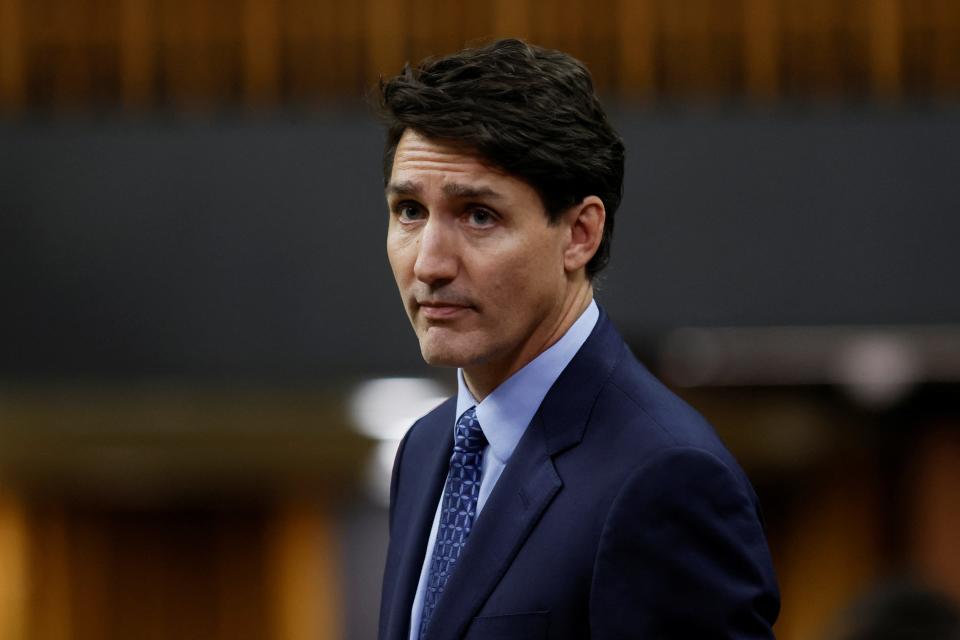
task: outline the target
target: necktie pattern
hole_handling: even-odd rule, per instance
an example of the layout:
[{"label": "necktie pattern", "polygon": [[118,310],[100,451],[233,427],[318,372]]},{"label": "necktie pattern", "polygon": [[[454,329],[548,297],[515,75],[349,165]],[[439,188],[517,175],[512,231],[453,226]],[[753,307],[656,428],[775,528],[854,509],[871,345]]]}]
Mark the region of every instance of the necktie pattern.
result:
[{"label": "necktie pattern", "polygon": [[481,478],[483,448],[488,444],[476,417],[475,407],[471,407],[461,416],[456,425],[454,449],[444,490],[437,536],[431,559],[423,606],[419,635],[422,637],[445,585],[460,555],[472,528],[475,519]]}]

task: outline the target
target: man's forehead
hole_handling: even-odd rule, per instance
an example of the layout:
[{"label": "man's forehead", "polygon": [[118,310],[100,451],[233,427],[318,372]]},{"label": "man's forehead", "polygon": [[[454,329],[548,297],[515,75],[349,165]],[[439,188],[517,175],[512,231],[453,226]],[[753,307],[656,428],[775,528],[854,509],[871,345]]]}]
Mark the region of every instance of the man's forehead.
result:
[{"label": "man's forehead", "polygon": [[475,198],[502,199],[515,191],[519,182],[523,188],[530,188],[525,181],[500,167],[474,148],[459,141],[428,137],[409,127],[402,135],[395,150],[391,174],[385,189],[387,197],[394,195],[423,196],[427,190],[434,189],[439,185],[443,197],[453,199]]},{"label": "man's forehead", "polygon": [[473,146],[456,139],[437,138],[426,136],[413,129],[407,128],[398,141],[393,154],[393,166],[395,170],[398,165],[415,167],[436,165],[439,170],[444,164],[452,170],[478,170],[505,175],[506,171]]}]

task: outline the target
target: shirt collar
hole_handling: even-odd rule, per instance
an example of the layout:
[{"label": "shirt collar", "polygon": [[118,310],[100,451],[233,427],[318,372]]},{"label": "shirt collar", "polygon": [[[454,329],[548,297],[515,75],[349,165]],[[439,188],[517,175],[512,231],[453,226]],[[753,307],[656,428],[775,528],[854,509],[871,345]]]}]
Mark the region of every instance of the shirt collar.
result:
[{"label": "shirt collar", "polygon": [[478,404],[464,381],[462,369],[458,369],[457,419],[472,406],[476,406],[477,419],[490,445],[490,451],[503,465],[508,462],[522,435],[551,387],[590,335],[599,317],[599,310],[594,300],[560,339],[501,384],[494,391]]}]

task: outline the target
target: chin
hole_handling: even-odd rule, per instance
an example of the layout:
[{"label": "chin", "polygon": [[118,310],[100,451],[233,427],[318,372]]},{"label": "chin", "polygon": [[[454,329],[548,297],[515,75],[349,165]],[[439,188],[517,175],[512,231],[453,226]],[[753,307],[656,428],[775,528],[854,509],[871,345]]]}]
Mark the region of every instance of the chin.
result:
[{"label": "chin", "polygon": [[421,354],[424,360],[428,365],[442,367],[461,367],[465,365],[465,359],[457,353],[446,349],[439,349],[421,344]]},{"label": "chin", "polygon": [[431,366],[463,368],[475,363],[478,359],[473,352],[470,345],[460,344],[455,340],[442,340],[437,336],[422,336],[420,340],[421,354],[425,362]]}]

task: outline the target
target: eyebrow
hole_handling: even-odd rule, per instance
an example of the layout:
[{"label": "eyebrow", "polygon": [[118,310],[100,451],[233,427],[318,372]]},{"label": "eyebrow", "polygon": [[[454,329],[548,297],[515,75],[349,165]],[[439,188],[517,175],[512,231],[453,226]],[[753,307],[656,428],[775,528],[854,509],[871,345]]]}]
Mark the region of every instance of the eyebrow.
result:
[{"label": "eyebrow", "polygon": [[419,195],[421,191],[420,185],[411,181],[403,181],[401,182],[390,182],[387,186],[385,190],[388,195],[392,194],[413,195]]},{"label": "eyebrow", "polygon": [[474,186],[457,183],[446,183],[443,188],[443,193],[449,197],[468,198],[490,198],[499,199],[503,197],[491,188],[487,186]]},{"label": "eyebrow", "polygon": [[[487,186],[475,186],[458,183],[448,183],[443,186],[444,196],[456,198],[482,198],[503,199],[502,195],[491,188]],[[422,187],[418,183],[411,181],[402,181],[400,182],[392,182],[386,186],[386,191],[388,195],[412,195],[419,196],[422,192]]]}]

